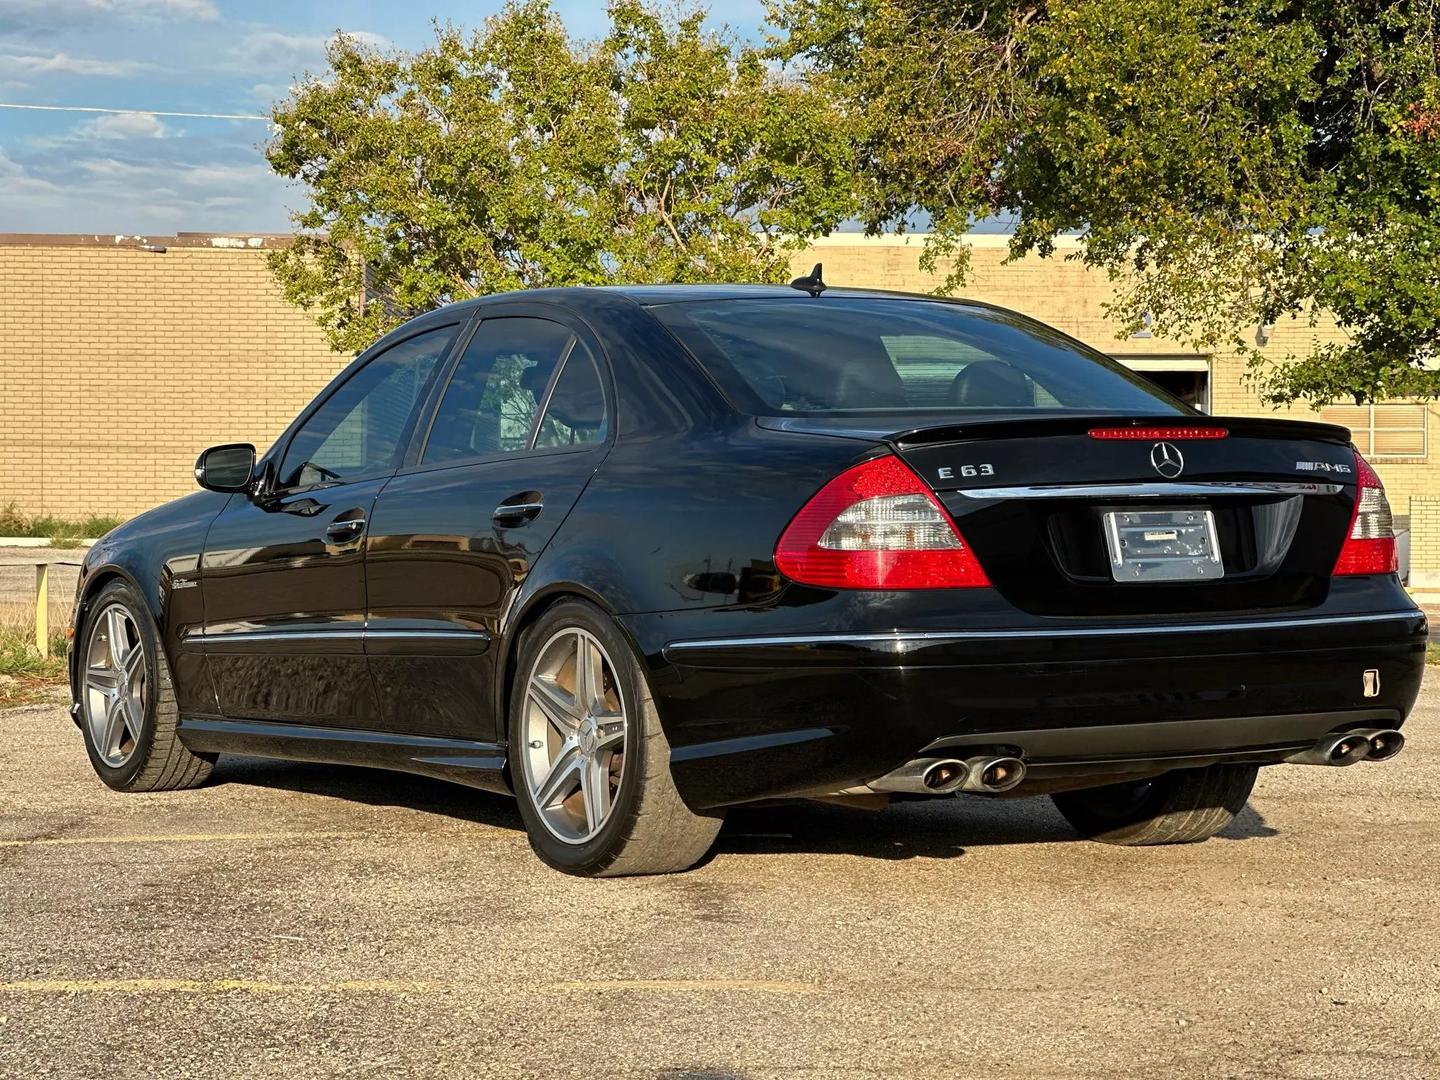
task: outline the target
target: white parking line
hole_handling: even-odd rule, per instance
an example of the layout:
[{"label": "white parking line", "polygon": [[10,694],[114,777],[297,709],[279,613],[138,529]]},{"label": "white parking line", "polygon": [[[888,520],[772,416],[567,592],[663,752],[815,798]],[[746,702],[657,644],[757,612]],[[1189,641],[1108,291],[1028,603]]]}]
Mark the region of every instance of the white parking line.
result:
[{"label": "white parking line", "polygon": [[0,848],[39,846],[57,846],[127,844],[235,842],[267,840],[302,840],[355,838],[370,834],[347,831],[343,832],[258,833],[176,834],[141,834],[83,837],[43,837],[0,840]]},{"label": "white parking line", "polygon": [[[68,995],[91,994],[158,994],[171,993],[204,994],[240,993],[253,994],[494,994],[498,989],[495,983],[417,980],[342,980],[307,982],[278,982],[254,979],[186,979],[140,978],[132,979],[46,979],[0,982],[0,994]],[[820,993],[822,989],[817,983],[746,979],[634,979],[630,980],[579,980],[521,984],[513,989],[536,994],[641,992],[664,993],[712,993],[741,992],[788,995]]]}]

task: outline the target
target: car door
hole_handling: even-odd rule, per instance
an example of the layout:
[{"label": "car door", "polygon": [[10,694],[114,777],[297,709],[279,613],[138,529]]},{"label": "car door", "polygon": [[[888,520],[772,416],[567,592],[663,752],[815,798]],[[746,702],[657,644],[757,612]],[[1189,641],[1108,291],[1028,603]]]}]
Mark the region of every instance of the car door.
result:
[{"label": "car door", "polygon": [[502,314],[482,320],[449,371],[426,431],[418,433],[409,464],[394,477],[377,498],[367,541],[368,623],[366,642],[382,715],[388,727],[410,733],[496,740],[502,727],[490,713],[497,658],[492,648],[504,610],[607,452],[612,431],[609,382],[598,347],[582,325],[548,314]]},{"label": "car door", "polygon": [[201,565],[206,620],[203,643],[223,716],[351,727],[373,727],[377,710],[362,641],[365,616],[364,538],[375,497],[398,465],[423,401],[459,331],[458,323],[426,330],[386,347],[324,393],[263,462],[257,493],[233,495],[210,529]]}]

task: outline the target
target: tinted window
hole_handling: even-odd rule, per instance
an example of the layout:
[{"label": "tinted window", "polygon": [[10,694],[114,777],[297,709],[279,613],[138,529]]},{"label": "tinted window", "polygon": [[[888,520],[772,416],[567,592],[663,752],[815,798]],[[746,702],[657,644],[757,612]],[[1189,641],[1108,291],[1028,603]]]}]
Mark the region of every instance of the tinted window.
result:
[{"label": "tinted window", "polygon": [[828,296],[710,301],[659,305],[650,310],[680,338],[742,409],[761,414],[820,414],[837,412],[1082,410],[1162,413],[1187,411],[1182,404],[1117,363],[1040,324],[988,308],[949,303]]},{"label": "tinted window", "polygon": [[527,449],[544,394],[557,365],[571,347],[573,335],[565,326],[545,320],[525,317],[510,317],[484,321],[467,347],[442,398],[422,459],[427,463],[478,457]]},{"label": "tinted window", "polygon": [[604,442],[607,432],[607,420],[604,395],[597,367],[588,349],[577,341],[572,349],[556,382],[537,432],[535,443],[536,448],[551,448]]},{"label": "tinted window", "polygon": [[296,433],[286,452],[280,470],[280,486],[290,488],[356,479],[381,472],[394,464],[412,414],[439,362],[451,346],[457,327],[447,327],[412,337],[391,347],[366,364],[329,397]]}]

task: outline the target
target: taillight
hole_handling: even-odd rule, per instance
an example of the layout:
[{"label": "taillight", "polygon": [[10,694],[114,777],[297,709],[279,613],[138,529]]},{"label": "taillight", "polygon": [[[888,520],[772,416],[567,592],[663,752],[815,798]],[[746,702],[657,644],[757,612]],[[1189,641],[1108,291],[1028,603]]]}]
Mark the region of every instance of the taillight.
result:
[{"label": "taillight", "polygon": [[951,518],[923,481],[897,457],[889,454],[854,466],[827,483],[800,511],[782,533],[775,552],[777,568],[794,582],[830,588],[871,589],[927,589],[990,586],[989,581],[970,547],[962,539]]},{"label": "taillight", "polygon": [[1349,530],[1333,571],[1336,576],[1385,574],[1397,572],[1398,566],[1391,510],[1380,479],[1371,466],[1357,451],[1355,456],[1358,491]]},{"label": "taillight", "polygon": [[1154,426],[1150,427],[1113,427],[1088,429],[1089,438],[1100,440],[1159,441],[1215,440],[1228,437],[1228,429],[1211,427],[1187,426]]}]

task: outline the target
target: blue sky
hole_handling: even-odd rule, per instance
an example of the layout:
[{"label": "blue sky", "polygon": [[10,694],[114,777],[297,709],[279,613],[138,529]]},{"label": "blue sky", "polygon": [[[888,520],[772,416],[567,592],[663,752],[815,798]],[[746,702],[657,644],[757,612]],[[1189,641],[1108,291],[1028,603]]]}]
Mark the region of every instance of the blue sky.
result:
[{"label": "blue sky", "polygon": [[[300,72],[323,70],[324,41],[337,30],[364,35],[378,45],[415,49],[430,41],[432,18],[475,27],[500,7],[501,0],[429,3],[303,2],[215,0],[0,0],[0,103],[229,114],[264,114]],[[144,112],[97,113],[0,110],[0,232],[80,232],[154,234],[193,231],[283,232],[289,230],[288,211],[302,200],[302,193],[271,174],[260,151],[270,132],[266,122],[159,116]],[[575,36],[597,36],[606,24],[604,1],[559,0],[554,4]],[[754,35],[765,17],[762,0],[724,0],[711,5],[713,22],[722,19],[742,34]]]}]

